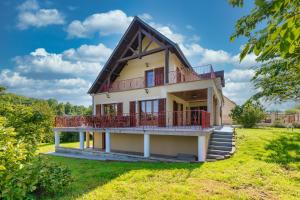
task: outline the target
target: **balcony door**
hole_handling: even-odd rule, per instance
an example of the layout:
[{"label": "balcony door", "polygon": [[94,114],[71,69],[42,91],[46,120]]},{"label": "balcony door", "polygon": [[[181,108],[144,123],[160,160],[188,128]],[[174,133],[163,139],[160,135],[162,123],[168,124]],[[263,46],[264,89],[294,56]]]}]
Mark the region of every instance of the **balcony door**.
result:
[{"label": "balcony door", "polygon": [[149,100],[141,101],[139,102],[140,106],[140,124],[144,126],[157,126],[158,122],[158,100],[156,99],[154,100]]}]

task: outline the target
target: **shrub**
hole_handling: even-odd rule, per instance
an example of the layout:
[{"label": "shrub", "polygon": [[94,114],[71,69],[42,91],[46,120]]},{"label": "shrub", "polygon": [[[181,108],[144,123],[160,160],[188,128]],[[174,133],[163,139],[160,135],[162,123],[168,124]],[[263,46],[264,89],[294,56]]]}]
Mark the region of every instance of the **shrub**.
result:
[{"label": "shrub", "polygon": [[71,173],[69,169],[65,167],[51,162],[45,158],[41,157],[37,158],[39,159],[36,159],[33,165],[36,172],[38,174],[36,187],[35,194],[39,195],[44,194],[55,194],[63,191],[65,187],[69,185],[72,180]]},{"label": "shrub", "polygon": [[67,168],[54,164],[50,163],[44,158],[37,156],[35,156],[34,151],[35,148],[31,148],[32,144],[25,143],[24,140],[20,139],[14,129],[6,126],[6,120],[4,117],[0,117],[0,199],[24,199],[30,194],[56,193],[60,191],[71,182],[71,173]]},{"label": "shrub", "polygon": [[294,128],[300,128],[300,122],[295,122],[292,124]]},{"label": "shrub", "polygon": [[265,116],[264,110],[263,108],[259,102],[253,102],[249,100],[244,104],[241,106],[237,105],[234,109],[231,110],[230,116],[233,120],[239,124],[243,125],[243,127],[248,128],[254,127],[255,125],[263,120]]},{"label": "shrub", "polygon": [[279,120],[275,120],[272,125],[273,127],[280,128],[284,128],[287,127],[283,124],[285,123],[283,123]]}]

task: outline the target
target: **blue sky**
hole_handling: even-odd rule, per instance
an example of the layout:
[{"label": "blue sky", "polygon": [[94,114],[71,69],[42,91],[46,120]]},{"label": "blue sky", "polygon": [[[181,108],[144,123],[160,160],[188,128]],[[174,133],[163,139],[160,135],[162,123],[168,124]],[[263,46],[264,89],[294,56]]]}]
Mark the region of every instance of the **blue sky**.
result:
[{"label": "blue sky", "polygon": [[139,16],[148,23],[174,41],[178,43],[193,66],[212,64],[216,70],[225,70],[226,87],[224,89],[224,94],[236,102],[241,104],[255,92],[249,80],[253,75],[253,66],[257,65],[254,55],[250,55],[240,64],[238,58],[241,46],[246,40],[242,38],[230,43],[229,38],[234,29],[235,21],[250,12],[252,6],[252,1],[246,1],[244,8],[232,8],[226,0],[188,1],[165,0],[137,1],[132,0],[126,1],[91,0],[87,1],[79,0],[47,0],[43,1],[33,0],[1,0],[0,5],[0,84],[5,85],[9,91],[29,96],[41,98],[56,98],[60,101],[86,105],[91,104],[91,98],[86,93],[92,83],[132,19],[135,15]]}]

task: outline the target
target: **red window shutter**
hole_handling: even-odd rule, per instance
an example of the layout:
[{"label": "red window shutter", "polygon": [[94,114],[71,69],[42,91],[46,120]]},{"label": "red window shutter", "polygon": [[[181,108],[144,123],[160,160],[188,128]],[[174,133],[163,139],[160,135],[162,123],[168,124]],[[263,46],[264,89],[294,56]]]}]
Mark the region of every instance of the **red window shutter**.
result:
[{"label": "red window shutter", "polygon": [[130,126],[132,127],[136,126],[136,103],[135,101],[131,101],[130,104]]},{"label": "red window shutter", "polygon": [[158,119],[158,126],[164,127],[165,125],[166,127],[166,99],[159,99],[158,106],[158,113],[159,111],[158,116],[159,114]]},{"label": "red window shutter", "polygon": [[96,116],[100,116],[101,114],[101,104],[96,104]]},{"label": "red window shutter", "polygon": [[123,103],[118,103],[117,106],[117,115],[121,116],[123,113]]},{"label": "red window shutter", "polygon": [[159,86],[164,84],[164,67],[159,67],[161,68],[156,68],[154,69],[155,79],[155,86]]}]

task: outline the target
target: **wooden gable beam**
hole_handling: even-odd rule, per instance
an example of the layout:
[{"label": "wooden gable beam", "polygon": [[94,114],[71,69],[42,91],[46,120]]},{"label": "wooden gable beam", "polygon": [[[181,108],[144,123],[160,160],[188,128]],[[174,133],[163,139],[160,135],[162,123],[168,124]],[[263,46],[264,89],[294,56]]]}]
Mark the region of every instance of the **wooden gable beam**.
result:
[{"label": "wooden gable beam", "polygon": [[139,58],[155,53],[162,51],[170,47],[171,46],[167,46],[165,47],[159,47],[154,49],[148,50],[150,51],[143,52],[139,54],[137,54],[123,58],[122,58],[118,60],[119,63],[122,62],[134,59]]},{"label": "wooden gable beam", "polygon": [[154,40],[150,40],[149,42],[144,49],[143,52],[146,52],[148,48],[149,48],[153,41]]},{"label": "wooden gable beam", "polygon": [[151,40],[152,40],[158,44],[158,45],[162,47],[167,46],[165,44],[161,42],[152,35],[147,32],[143,29],[140,31]]}]

